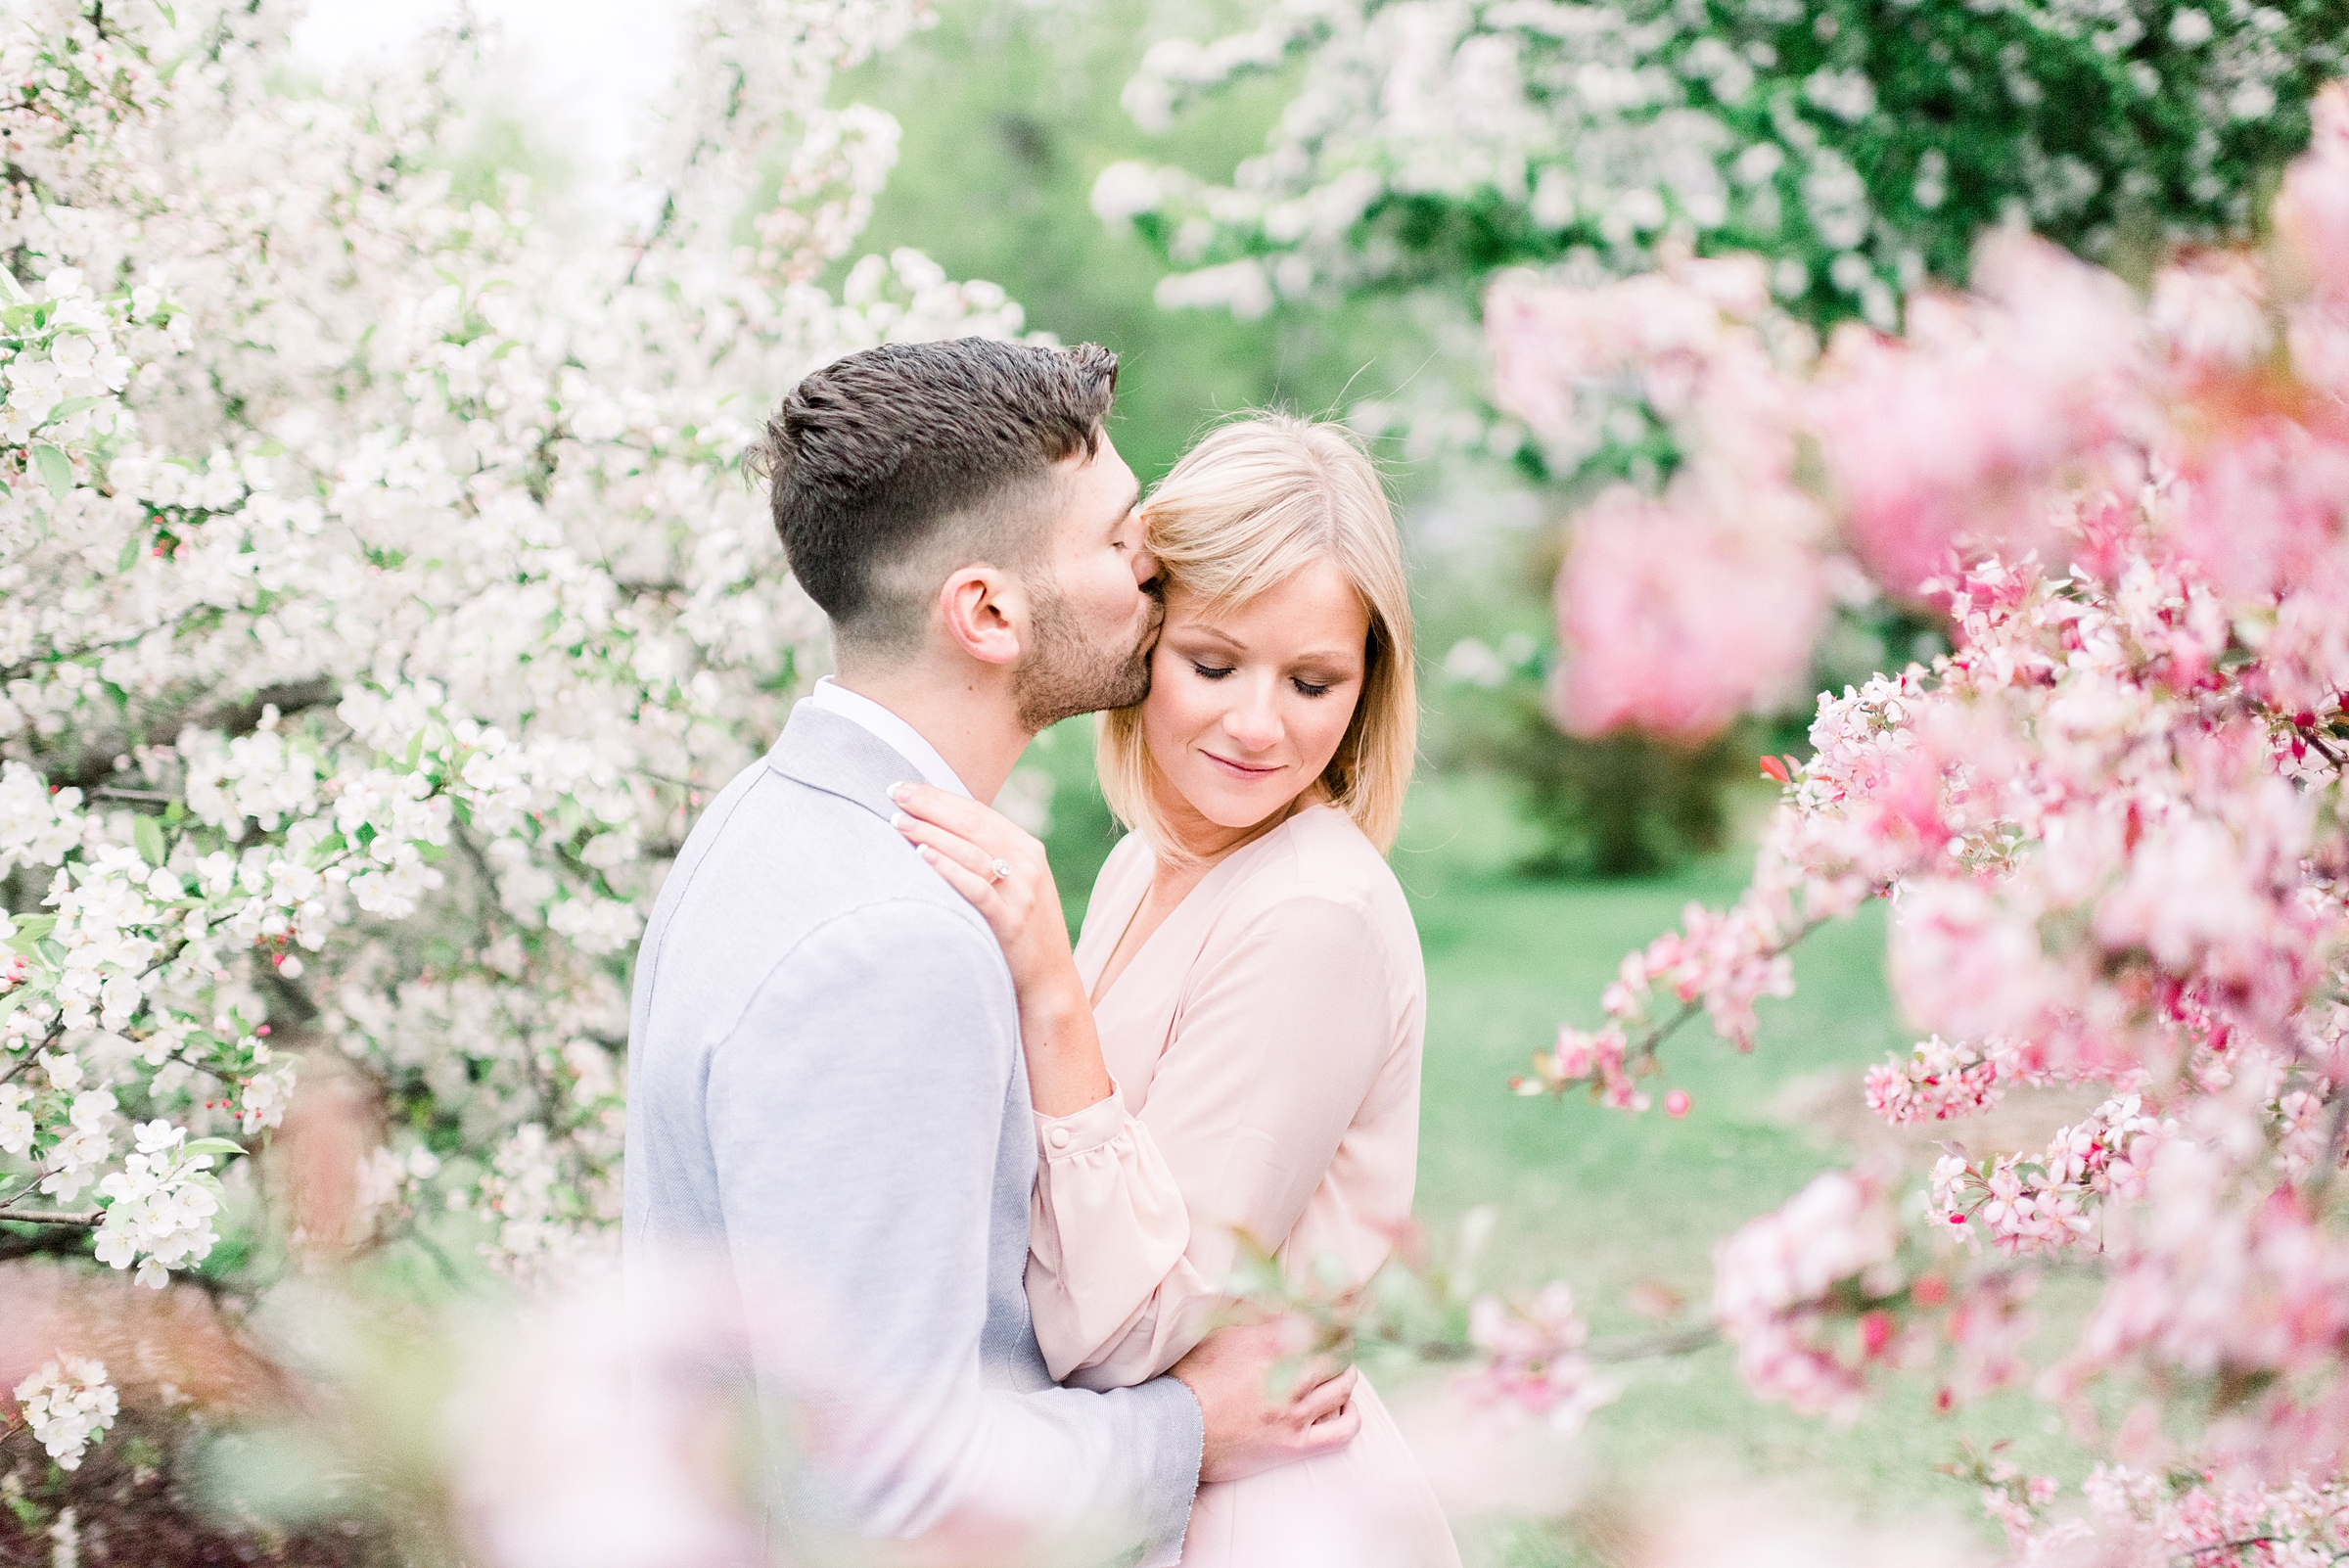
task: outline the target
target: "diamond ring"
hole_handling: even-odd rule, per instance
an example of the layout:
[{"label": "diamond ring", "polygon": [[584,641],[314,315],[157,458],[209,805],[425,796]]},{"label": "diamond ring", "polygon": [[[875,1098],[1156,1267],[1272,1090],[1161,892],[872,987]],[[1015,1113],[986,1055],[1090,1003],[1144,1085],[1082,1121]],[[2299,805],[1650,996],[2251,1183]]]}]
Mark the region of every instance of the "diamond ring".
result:
[{"label": "diamond ring", "polygon": [[991,862],[990,880],[990,884],[1004,879],[1012,874],[1013,868],[1005,859],[998,857]]}]

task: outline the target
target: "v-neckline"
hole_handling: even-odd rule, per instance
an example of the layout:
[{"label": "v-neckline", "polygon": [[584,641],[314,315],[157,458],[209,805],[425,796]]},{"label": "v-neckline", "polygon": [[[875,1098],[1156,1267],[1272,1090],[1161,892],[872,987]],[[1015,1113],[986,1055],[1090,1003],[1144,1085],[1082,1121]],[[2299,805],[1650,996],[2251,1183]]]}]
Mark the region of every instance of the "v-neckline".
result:
[{"label": "v-neckline", "polygon": [[1144,847],[1151,861],[1140,878],[1140,889],[1119,927],[1119,934],[1088,990],[1088,1004],[1097,1014],[1112,993],[1200,894],[1227,868],[1273,839],[1307,812],[1328,805],[1324,802],[1299,808],[1273,828],[1235,850],[1208,869],[1134,949],[1124,966],[1104,984],[1102,979],[1148,899],[1155,870],[1155,852]]}]

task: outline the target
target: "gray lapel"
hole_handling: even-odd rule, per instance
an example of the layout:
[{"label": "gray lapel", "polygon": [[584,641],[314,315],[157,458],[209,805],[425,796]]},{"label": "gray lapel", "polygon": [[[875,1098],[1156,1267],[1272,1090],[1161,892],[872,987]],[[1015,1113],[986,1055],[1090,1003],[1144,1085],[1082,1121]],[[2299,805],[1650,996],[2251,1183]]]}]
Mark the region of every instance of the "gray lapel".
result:
[{"label": "gray lapel", "polygon": [[923,782],[919,768],[898,751],[850,718],[802,703],[794,708],[782,735],[768,755],[767,765],[786,777],[855,803],[886,820],[898,810],[886,792],[898,782]]}]

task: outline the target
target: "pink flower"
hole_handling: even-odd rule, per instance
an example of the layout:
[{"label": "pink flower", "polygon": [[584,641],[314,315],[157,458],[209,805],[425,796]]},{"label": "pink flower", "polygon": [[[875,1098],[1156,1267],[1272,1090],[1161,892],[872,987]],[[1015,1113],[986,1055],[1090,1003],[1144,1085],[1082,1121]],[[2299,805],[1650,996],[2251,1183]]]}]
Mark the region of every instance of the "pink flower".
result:
[{"label": "pink flower", "polygon": [[2312,139],[2307,153],[2286,171],[2272,219],[2281,241],[2318,292],[2349,297],[2349,88],[2335,82],[2312,103]]},{"label": "pink flower", "polygon": [[[1740,1373],[1758,1396],[1785,1401],[1801,1410],[1850,1412],[1860,1393],[1858,1373],[1839,1359],[1820,1337],[1827,1324],[1819,1306],[1835,1286],[1853,1280],[1869,1297],[1889,1297],[1901,1284],[1894,1264],[1899,1237],[1899,1222],[1884,1182],[1870,1173],[1829,1172],[1814,1179],[1781,1209],[1749,1222],[1716,1249],[1713,1313],[1724,1334],[1737,1345]],[[1888,1321],[1865,1354],[1867,1360],[1885,1355],[1891,1340]]]},{"label": "pink flower", "polygon": [[1650,500],[1626,487],[1610,491],[1581,516],[1554,593],[1563,656],[1552,692],[1558,718],[1567,729],[1590,736],[1629,726],[1686,742],[1706,739],[1744,713],[1782,706],[1799,687],[1829,604],[1819,564],[1783,531],[1750,526],[1780,499],[1755,495],[1752,513],[1734,527],[1693,510],[1681,499]]},{"label": "pink flower", "polygon": [[2307,578],[2349,528],[2349,430],[2322,431],[2275,415],[2231,427],[2187,456],[2181,470],[2181,494],[2175,510],[2178,549],[2203,572],[2220,594],[2235,599],[2263,596]]},{"label": "pink flower", "polygon": [[2267,352],[2275,336],[2267,313],[2266,281],[2262,272],[2248,257],[2232,253],[2216,252],[2188,257],[2164,269],[2155,279],[2149,312],[2152,324],[2177,354],[2187,361],[2230,368],[2245,365]]},{"label": "pink flower", "polygon": [[2034,1084],[2050,1082],[2050,1075],[2025,1065],[2031,1053],[1998,1038],[1976,1045],[1953,1044],[1936,1036],[1916,1044],[1907,1061],[1895,1060],[1870,1068],[1865,1078],[1865,1093],[1869,1109],[1895,1126],[1966,1117],[1997,1105],[2012,1083]]},{"label": "pink flower", "polygon": [[2048,484],[2068,463],[2138,421],[2137,391],[2148,372],[2143,328],[2122,284],[2041,242],[2001,233],[1985,243],[1975,265],[1980,301],[1918,297],[1909,304],[1910,336],[1898,343],[1850,325],[1832,340],[1808,407],[1860,557],[1889,590],[1911,597],[1942,573],[1955,552],[1995,544],[2015,555],[2050,539]]},{"label": "pink flower", "polygon": [[[1486,342],[1494,358],[1495,400],[1553,443],[1572,451],[1594,445],[1593,417],[1606,403],[1592,390],[1628,382],[1668,419],[1683,414],[1703,398],[1708,382],[1724,360],[1755,360],[1764,347],[1750,326],[1769,311],[1770,298],[1764,266],[1754,257],[1703,260],[1668,259],[1667,270],[1586,288],[1543,281],[1529,273],[1502,273],[1489,292],[1485,303]],[[1762,400],[1749,407],[1754,416],[1783,423],[1786,408]]]},{"label": "pink flower", "polygon": [[1571,1288],[1554,1280],[1528,1303],[1516,1304],[1486,1296],[1470,1304],[1468,1336],[1471,1346],[1486,1354],[1485,1365],[1457,1381],[1459,1390],[1478,1403],[1543,1416],[1554,1430],[1578,1431],[1591,1410],[1613,1399],[1616,1389],[1593,1376],[1590,1364],[1582,1353],[1589,1332],[1577,1312]]},{"label": "pink flower", "polygon": [[1907,1015],[1921,1028],[1960,1039],[2029,1036],[2060,992],[2057,973],[2045,957],[2031,905],[1970,879],[1937,878],[1910,883],[1897,906],[1887,969],[1892,986]]}]

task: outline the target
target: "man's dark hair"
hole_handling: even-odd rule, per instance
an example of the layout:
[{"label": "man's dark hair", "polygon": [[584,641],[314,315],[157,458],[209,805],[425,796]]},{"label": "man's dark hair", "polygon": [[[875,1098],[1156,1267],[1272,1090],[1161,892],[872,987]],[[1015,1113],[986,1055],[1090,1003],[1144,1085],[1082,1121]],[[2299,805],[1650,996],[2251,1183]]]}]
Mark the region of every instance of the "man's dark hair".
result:
[{"label": "man's dark hair", "polygon": [[785,394],[750,463],[769,478],[772,518],[793,572],[847,643],[893,651],[912,647],[927,623],[928,599],[947,573],[974,559],[1022,571],[1040,544],[1041,505],[1055,466],[1076,452],[1096,453],[1116,383],[1117,356],[1093,344],[1062,348],[969,338],[887,346],[851,354],[808,375]]}]

